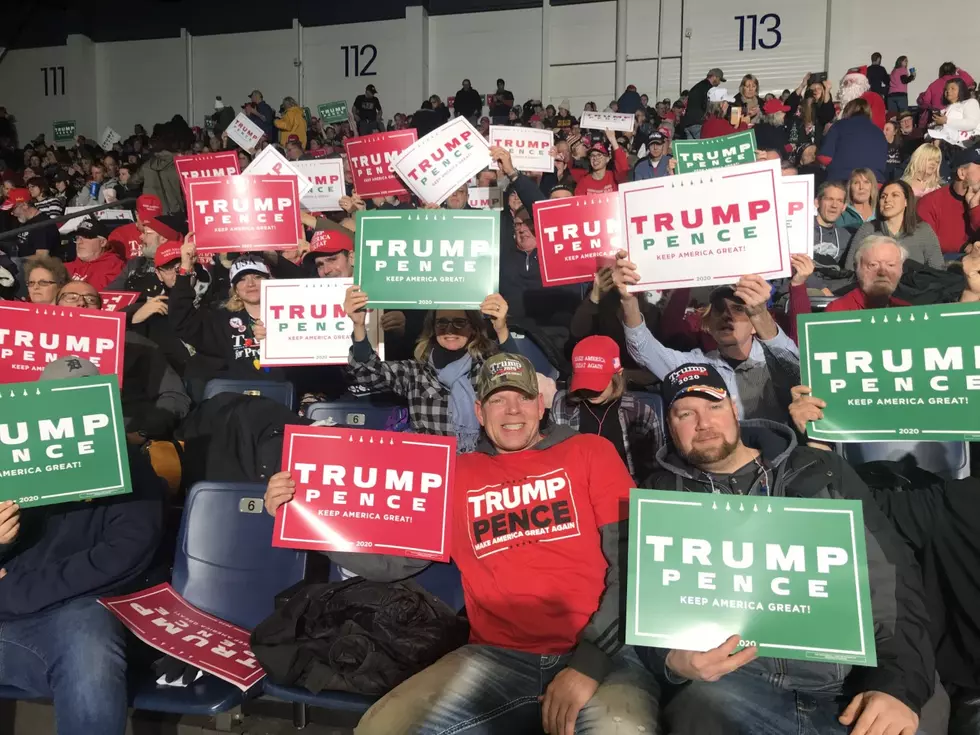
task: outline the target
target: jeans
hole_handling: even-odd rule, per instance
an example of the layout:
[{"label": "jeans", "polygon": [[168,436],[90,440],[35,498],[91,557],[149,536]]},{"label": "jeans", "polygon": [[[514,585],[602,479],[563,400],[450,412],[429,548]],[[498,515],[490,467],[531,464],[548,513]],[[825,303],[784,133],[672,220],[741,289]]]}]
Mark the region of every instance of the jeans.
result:
[{"label": "jeans", "polygon": [[900,113],[908,109],[908,97],[907,93],[894,93],[892,94],[888,94],[886,100],[888,111],[892,111]]},{"label": "jeans", "polygon": [[90,597],[77,599],[51,611],[12,621],[0,622],[0,684],[16,687],[37,698],[53,698],[58,735],[124,735],[126,727],[127,706],[125,642],[124,629],[114,616]]},{"label": "jeans", "polygon": [[360,120],[358,123],[358,135],[362,136],[377,133],[384,132],[384,127],[382,121],[372,120]]},{"label": "jeans", "polygon": [[700,139],[702,125],[689,125],[685,130],[685,137],[689,139]]},{"label": "jeans", "polygon": [[[542,709],[537,697],[544,694],[549,683],[568,663],[569,655],[538,655],[483,645],[467,645],[447,655],[431,666],[401,684],[371,707],[358,724],[354,735],[500,735],[522,735],[542,732]],[[575,735],[653,735],[657,733],[658,687],[654,678],[640,663],[632,648],[625,647],[614,658],[614,668],[579,713],[575,727]]]}]

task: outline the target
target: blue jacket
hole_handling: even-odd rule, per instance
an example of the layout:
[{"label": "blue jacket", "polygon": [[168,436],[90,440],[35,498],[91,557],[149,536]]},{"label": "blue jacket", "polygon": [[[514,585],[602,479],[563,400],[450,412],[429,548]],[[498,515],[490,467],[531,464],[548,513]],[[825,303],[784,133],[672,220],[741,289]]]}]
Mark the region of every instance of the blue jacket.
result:
[{"label": "blue jacket", "polygon": [[139,589],[144,571],[149,567],[161,538],[163,519],[163,482],[154,473],[148,459],[137,450],[130,448],[129,459],[133,493],[101,499],[29,508],[21,511],[20,532],[12,544],[0,547],[0,565],[8,572],[0,581],[0,621],[29,616],[83,596],[101,596]]},{"label": "blue jacket", "polygon": [[669,156],[663,156],[655,166],[649,156],[635,165],[633,181],[638,181],[663,177],[669,175]]},{"label": "blue jacket", "polygon": [[262,115],[265,119],[261,119],[258,115],[249,115],[249,119],[256,124],[262,129],[270,143],[275,143],[278,139],[277,130],[274,123],[276,118],[276,113],[268,103],[264,100],[254,107],[258,113]]},{"label": "blue jacket", "polygon": [[862,115],[840,120],[833,124],[825,136],[819,154],[833,159],[827,166],[827,180],[847,182],[853,170],[857,168],[868,168],[874,173],[879,183],[886,181],[886,165],[888,153],[888,144],[882,131],[868,118]]},{"label": "blue jacket", "polygon": [[636,111],[644,108],[641,97],[637,91],[626,91],[618,98],[618,112],[626,114],[635,114]]}]

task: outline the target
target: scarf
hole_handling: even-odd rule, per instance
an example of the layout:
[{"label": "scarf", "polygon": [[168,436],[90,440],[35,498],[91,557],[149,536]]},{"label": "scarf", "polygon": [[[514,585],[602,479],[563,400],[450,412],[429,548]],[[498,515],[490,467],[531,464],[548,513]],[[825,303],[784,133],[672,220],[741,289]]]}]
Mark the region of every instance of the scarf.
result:
[{"label": "scarf", "polygon": [[[450,410],[449,419],[457,440],[457,452],[461,454],[475,451],[481,428],[475,414],[474,406],[476,399],[474,390],[469,375],[472,365],[472,357],[466,349],[451,352],[436,345],[430,357],[430,363],[435,371],[440,383],[450,390]],[[457,358],[456,352],[461,353]]]}]

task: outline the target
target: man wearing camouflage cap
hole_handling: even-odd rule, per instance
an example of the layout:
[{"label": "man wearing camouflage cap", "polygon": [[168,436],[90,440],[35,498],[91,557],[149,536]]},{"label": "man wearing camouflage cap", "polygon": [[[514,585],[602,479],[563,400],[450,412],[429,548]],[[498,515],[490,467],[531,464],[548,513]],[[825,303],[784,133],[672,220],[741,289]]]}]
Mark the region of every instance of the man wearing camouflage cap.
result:
[{"label": "man wearing camouflage cap", "polygon": [[[611,442],[597,435],[580,435],[563,426],[541,426],[546,408],[532,364],[522,355],[501,353],[486,360],[477,382],[475,411],[484,433],[475,452],[458,456],[453,491],[452,558],[460,570],[471,631],[470,642],[395,688],[367,712],[356,729],[357,735],[431,735],[448,732],[528,732],[541,727],[549,735],[611,735],[620,731],[656,733],[658,687],[652,676],[641,666],[633,649],[620,644],[620,541],[626,542],[625,516],[631,477]],[[415,574],[429,562],[392,556],[330,552],[332,561],[370,580],[389,581]],[[288,473],[279,473],[270,480],[264,504],[273,514],[296,490]]]}]

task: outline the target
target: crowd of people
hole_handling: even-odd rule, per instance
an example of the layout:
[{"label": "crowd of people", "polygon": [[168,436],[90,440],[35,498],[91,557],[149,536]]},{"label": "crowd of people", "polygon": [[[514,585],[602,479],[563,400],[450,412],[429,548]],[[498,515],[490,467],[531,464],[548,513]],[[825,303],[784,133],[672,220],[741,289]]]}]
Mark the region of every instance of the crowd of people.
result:
[{"label": "crowd of people", "polygon": [[[137,589],[165,545],[164,508],[170,503],[151,463],[153,445],[172,442],[204,406],[203,387],[213,378],[292,382],[299,408],[358,392],[386,393],[407,406],[410,431],[455,437],[458,446],[451,555],[462,576],[471,641],[393,689],[361,719],[358,734],[543,731],[550,735],[617,732],[728,733],[794,732],[911,735],[980,732],[980,619],[975,604],[977,575],[959,574],[960,595],[927,596],[919,566],[923,552],[889,513],[894,509],[831,447],[807,439],[806,423],[821,418],[827,399],[801,384],[795,317],[821,307],[834,311],[980,301],[980,111],[974,79],[950,61],[911,107],[907,89],[918,73],[903,55],[889,72],[875,53],[869,65],[850,70],[836,90],[825,74],[807,75],[796,89],[765,94],[765,81],[746,73],[734,92],[718,67],[678,98],[652,101],[633,84],[602,109],[636,116],[631,133],[583,129],[568,103],[517,102],[502,78],[488,100],[466,79],[452,97],[433,95],[413,113],[387,116],[374,84],[351,102],[352,123],[326,124],[286,96],[277,112],[255,89],[239,107],[218,99],[204,126],[192,126],[179,115],[148,130],[141,125],[107,151],[83,136],[66,144],[28,137],[0,107],[0,299],[100,310],[105,290],[138,293],[127,314],[122,402],[134,485],[133,497],[24,509],[9,501],[0,506],[0,683],[54,700],[60,735],[126,731],[126,641],[119,623],[94,600],[102,595]],[[278,146],[288,160],[344,156],[345,139],[412,127],[422,137],[455,116],[466,117],[486,136],[492,123],[554,130],[554,173],[521,172],[503,147],[490,148],[497,170],[485,169],[441,206],[469,209],[468,185],[501,189],[499,293],[488,294],[478,310],[385,311],[383,360],[366,337],[367,292],[352,284],[343,305],[354,330],[347,367],[261,367],[262,281],[280,278],[352,278],[357,211],[434,207],[410,195],[361,198],[348,168],[340,212],[303,213],[306,236],[291,249],[257,253],[199,254],[174,156],[232,149],[243,168],[265,146]],[[758,657],[754,646],[740,649],[738,631],[720,647],[702,652],[623,646],[620,595],[625,593],[626,502],[631,486],[732,494],[855,499],[863,501],[878,666],[874,668]],[[541,200],[615,191],[626,181],[674,176],[673,140],[718,137],[753,129],[760,159],[779,159],[784,175],[813,174],[816,184],[813,256],[793,255],[792,277],[770,283],[754,273],[715,289],[636,292],[641,275],[624,250],[585,286],[543,286],[532,207]],[[492,555],[479,554],[471,542],[468,489],[544,475],[564,467],[582,533],[547,544],[524,542]],[[419,573],[423,562],[384,555],[330,553],[333,562],[368,579],[391,581]],[[296,480],[286,471],[248,479],[268,481],[264,505],[271,514],[294,497]],[[560,369],[558,383],[537,372],[515,343],[515,334],[534,341]],[[227,135],[240,110],[264,131],[255,151],[241,150]],[[46,367],[41,379],[83,377],[97,370],[88,362],[66,356]],[[92,215],[66,226],[66,208],[121,204],[131,222]],[[959,561],[971,568],[979,559],[974,536]],[[663,417],[639,396],[660,393]]]}]

